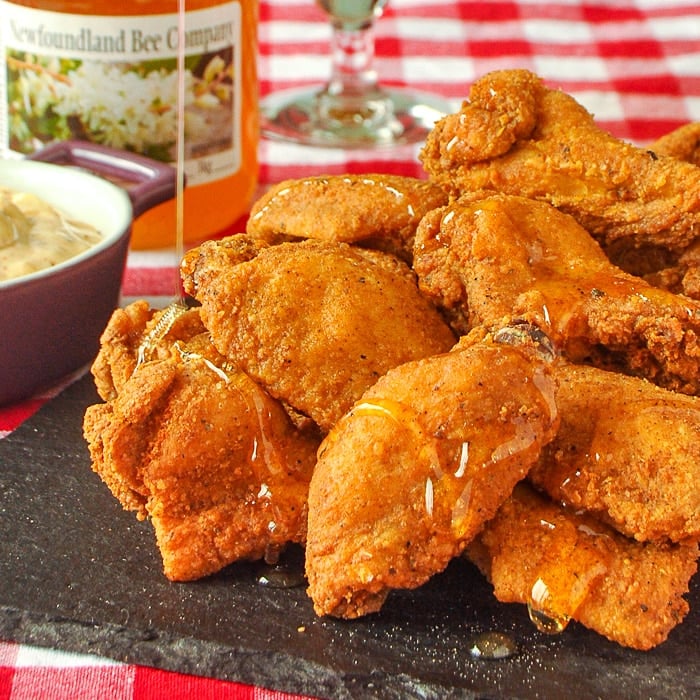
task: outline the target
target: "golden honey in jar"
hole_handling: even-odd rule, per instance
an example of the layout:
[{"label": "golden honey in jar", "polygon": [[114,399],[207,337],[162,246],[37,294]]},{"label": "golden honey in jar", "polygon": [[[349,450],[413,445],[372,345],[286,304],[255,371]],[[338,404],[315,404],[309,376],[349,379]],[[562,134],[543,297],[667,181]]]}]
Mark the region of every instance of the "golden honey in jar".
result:
[{"label": "golden honey in jar", "polygon": [[[0,155],[20,158],[56,141],[78,139],[135,152],[175,165],[178,147],[178,57],[180,36],[184,36],[184,96],[182,100],[184,148],[183,240],[198,241],[225,231],[246,213],[257,183],[258,108],[256,63],[257,41],[257,0],[186,0],[184,33],[178,23],[178,0],[11,0],[0,0],[0,139]],[[140,216],[133,225],[132,248],[172,246],[176,243],[176,201],[171,199]]]}]

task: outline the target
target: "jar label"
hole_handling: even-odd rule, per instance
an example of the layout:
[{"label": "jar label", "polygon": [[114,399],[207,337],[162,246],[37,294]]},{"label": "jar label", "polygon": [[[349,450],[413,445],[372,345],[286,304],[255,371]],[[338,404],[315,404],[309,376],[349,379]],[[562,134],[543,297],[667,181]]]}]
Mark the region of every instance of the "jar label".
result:
[{"label": "jar label", "polygon": [[[29,154],[56,140],[80,139],[137,152],[165,162],[177,161],[179,93],[184,117],[184,160],[188,185],[202,184],[234,174],[241,167],[241,6],[236,1],[201,10],[187,11],[184,27],[180,28],[177,13],[133,16],[76,15],[32,9],[0,0],[0,56],[5,63],[5,70],[0,70],[0,152],[8,157]],[[184,39],[184,80],[178,81],[178,48],[181,35]]]}]

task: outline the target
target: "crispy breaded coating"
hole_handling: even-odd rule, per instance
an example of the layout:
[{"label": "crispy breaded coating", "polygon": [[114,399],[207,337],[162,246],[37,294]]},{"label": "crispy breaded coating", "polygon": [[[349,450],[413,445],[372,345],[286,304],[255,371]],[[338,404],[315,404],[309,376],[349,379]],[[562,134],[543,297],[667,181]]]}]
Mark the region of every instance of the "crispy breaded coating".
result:
[{"label": "crispy breaded coating", "polygon": [[[676,283],[675,289],[676,291],[694,299],[700,300],[700,240],[688,246],[679,257],[676,265],[663,271],[659,274],[664,274],[669,277],[668,288],[674,289],[671,285],[675,279],[680,281]],[[657,280],[652,279],[652,284]]]},{"label": "crispy breaded coating", "polygon": [[692,122],[684,125],[667,134],[662,136],[649,146],[649,149],[658,155],[671,157],[700,166],[700,122]]},{"label": "crispy breaded coating", "polygon": [[257,256],[241,264],[235,251],[238,244],[245,246],[246,236],[235,236],[233,241],[208,241],[186,255],[182,267],[185,290],[202,303],[201,316],[218,350],[267,389],[270,394],[312,419],[327,432],[363,392],[390,368],[411,360],[449,350],[456,338],[435,308],[419,293],[413,272],[405,264],[387,253],[356,248],[344,243],[310,240],[261,248]]},{"label": "crispy breaded coating", "polygon": [[270,188],[254,205],[247,223],[246,232],[256,237],[266,239],[282,236],[298,239],[310,238],[329,241],[356,243],[393,253],[405,259],[410,259],[416,227],[424,214],[448,201],[447,194],[434,183],[406,176],[383,174],[365,174],[361,175],[331,175],[284,181]]},{"label": "crispy breaded coating", "polygon": [[666,640],[672,629],[683,620],[689,608],[683,596],[687,593],[689,580],[697,570],[698,548],[697,541],[679,545],[634,542],[591,518],[560,507],[521,483],[467,550],[467,555],[484,573],[493,585],[496,598],[502,602],[530,604],[532,616],[542,624],[561,629],[571,618],[622,646],[643,650],[651,649]]},{"label": "crispy breaded coating", "polygon": [[317,614],[353,618],[379,610],[391,589],[419,587],[458,555],[526,473],[556,431],[557,417],[548,362],[528,350],[508,346],[476,344],[466,349],[411,362],[391,370],[365,393],[322,443],[310,487],[306,566],[310,594]]},{"label": "crispy breaded coating", "polygon": [[641,541],[670,539],[676,542],[700,537],[700,399],[663,390],[645,381],[589,367],[560,363],[555,366],[556,402],[560,412],[561,424],[556,437],[543,451],[527,478],[554,500],[604,519],[622,533]]},{"label": "crispy breaded coating", "polygon": [[456,195],[481,189],[488,189],[545,201],[570,214],[605,246],[620,238],[630,238],[635,246],[648,243],[681,250],[700,235],[700,167],[618,140],[598,127],[591,114],[571,96],[561,91],[549,89],[539,77],[526,70],[505,70],[489,73],[474,83],[469,96],[459,111],[440,120],[428,136],[420,158],[432,181]]},{"label": "crispy breaded coating", "polygon": [[498,327],[507,319],[523,319],[540,327],[564,356],[574,363],[587,363],[645,377],[662,386],[687,393],[700,393],[700,303],[655,287],[614,267],[593,238],[572,218],[544,202],[500,193],[479,192],[463,197],[450,206],[426,215],[417,232],[414,265],[421,290],[448,311],[456,328],[463,332],[474,326]]},{"label": "crispy breaded coating", "polygon": [[[318,443],[317,435],[296,430],[283,408],[245,375],[229,366],[213,347],[205,331],[184,340],[160,337],[158,357],[140,363],[131,376],[119,382],[119,391],[109,402],[88,407],[84,420],[84,430],[94,468],[124,508],[134,510],[140,519],[148,517],[153,525],[166,576],[172,580],[192,580],[214,573],[235,560],[272,557],[289,542],[304,542],[306,530],[306,497]],[[141,324],[131,330],[120,313],[105,337],[117,347],[131,344]],[[144,310],[142,305],[125,311],[126,317],[139,317]],[[186,314],[198,316],[197,309]],[[163,356],[169,344],[170,355]],[[190,327],[198,325],[190,318]]]}]

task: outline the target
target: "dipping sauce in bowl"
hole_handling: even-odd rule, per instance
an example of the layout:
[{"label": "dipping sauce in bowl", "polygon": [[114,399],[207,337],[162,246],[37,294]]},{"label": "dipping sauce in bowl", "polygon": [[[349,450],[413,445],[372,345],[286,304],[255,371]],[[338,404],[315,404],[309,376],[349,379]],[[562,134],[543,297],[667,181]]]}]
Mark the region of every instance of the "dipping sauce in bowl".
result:
[{"label": "dipping sauce in bowl", "polygon": [[14,279],[43,269],[52,267],[73,257],[90,248],[102,239],[101,233],[93,225],[73,219],[33,193],[15,191],[9,188],[0,186],[0,281]]},{"label": "dipping sauce in bowl", "polygon": [[[45,212],[42,216],[58,217],[82,242],[84,248],[61,262],[39,244],[37,252],[49,266],[7,279],[0,278],[0,405],[16,402],[54,385],[63,377],[87,367],[99,351],[99,339],[120,299],[121,289],[134,217],[175,196],[177,189],[176,169],[140,156],[80,142],[59,142],[36,153],[35,159],[15,160],[0,158],[0,188],[27,195],[27,201],[41,200],[55,213]],[[27,235],[27,219],[33,219],[13,201],[20,213],[11,208],[5,220],[9,228],[7,249],[14,258],[19,256],[16,239]],[[56,226],[50,223],[51,237],[47,246],[57,247]],[[128,187],[118,187],[106,178],[126,183]],[[93,232],[86,236],[85,227],[74,222],[84,222]]]}]

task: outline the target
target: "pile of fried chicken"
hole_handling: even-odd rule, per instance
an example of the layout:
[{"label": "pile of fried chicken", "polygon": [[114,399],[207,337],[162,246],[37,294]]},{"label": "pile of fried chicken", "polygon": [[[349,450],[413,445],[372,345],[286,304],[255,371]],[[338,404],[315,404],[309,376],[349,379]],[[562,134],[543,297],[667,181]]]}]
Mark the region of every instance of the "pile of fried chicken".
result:
[{"label": "pile of fried chicken", "polygon": [[700,507],[700,125],[689,125],[642,149],[604,133],[578,102],[524,69],[491,72],[475,83],[460,110],[439,120],[420,153],[428,180],[378,174],[318,177],[279,183],[256,202],[244,233],[203,243],[186,254],[180,268],[188,302],[155,311],[143,300],[113,313],[92,371],[102,403],[87,408],[83,427],[95,470],[124,507],[152,522],[167,578],[183,582],[212,574],[238,559],[275,561],[290,542],[304,545],[309,594],[317,614],[353,618],[379,611],[391,590],[417,588],[459,556],[470,558],[489,580],[499,601],[526,603],[533,618],[560,631],[571,618],[626,647],[645,650],[660,644],[689,611],[684,595],[697,568]]}]

